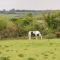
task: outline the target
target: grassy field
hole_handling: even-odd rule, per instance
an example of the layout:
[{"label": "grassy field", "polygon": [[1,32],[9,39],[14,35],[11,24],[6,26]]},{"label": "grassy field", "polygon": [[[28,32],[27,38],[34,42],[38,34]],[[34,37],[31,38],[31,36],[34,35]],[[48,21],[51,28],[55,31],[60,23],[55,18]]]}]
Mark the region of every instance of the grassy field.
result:
[{"label": "grassy field", "polygon": [[4,59],[1,59],[2,57],[6,57],[9,59],[5,59],[6,60],[10,59],[8,60],[60,60],[60,39],[48,39],[50,40],[46,39],[48,40],[45,39],[43,40],[7,40],[3,41],[5,40],[1,41],[0,41],[0,60],[4,60]]}]

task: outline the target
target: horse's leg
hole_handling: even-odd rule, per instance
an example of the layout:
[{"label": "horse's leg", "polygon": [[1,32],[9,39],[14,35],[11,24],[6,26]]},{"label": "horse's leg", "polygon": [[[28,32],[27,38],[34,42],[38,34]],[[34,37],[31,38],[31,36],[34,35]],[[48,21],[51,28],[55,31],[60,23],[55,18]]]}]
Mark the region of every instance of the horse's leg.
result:
[{"label": "horse's leg", "polygon": [[35,34],[36,38],[37,41],[37,34]]},{"label": "horse's leg", "polygon": [[29,37],[29,40],[31,40],[31,34]]},{"label": "horse's leg", "polygon": [[40,33],[39,36],[41,39],[42,41],[42,35]]},{"label": "horse's leg", "polygon": [[41,35],[41,39],[42,41],[42,37]]},{"label": "horse's leg", "polygon": [[28,34],[29,40],[31,39],[31,33]]},{"label": "horse's leg", "polygon": [[31,38],[30,35],[28,35],[30,41]]}]

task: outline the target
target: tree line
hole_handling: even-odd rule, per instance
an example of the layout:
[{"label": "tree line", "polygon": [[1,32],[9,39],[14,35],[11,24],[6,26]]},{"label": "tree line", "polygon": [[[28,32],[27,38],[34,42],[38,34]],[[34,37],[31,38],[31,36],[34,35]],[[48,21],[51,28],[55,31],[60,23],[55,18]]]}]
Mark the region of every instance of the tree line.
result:
[{"label": "tree line", "polygon": [[27,37],[28,35],[28,31],[36,31],[36,30],[40,31],[43,36],[43,38],[59,38],[60,36],[60,12],[58,11],[50,11],[46,12],[42,12],[41,14],[37,15],[34,16],[32,13],[27,13],[24,17],[16,18],[8,18],[5,16],[0,16],[0,39],[9,38],[19,38],[23,37],[24,38],[29,38]]}]

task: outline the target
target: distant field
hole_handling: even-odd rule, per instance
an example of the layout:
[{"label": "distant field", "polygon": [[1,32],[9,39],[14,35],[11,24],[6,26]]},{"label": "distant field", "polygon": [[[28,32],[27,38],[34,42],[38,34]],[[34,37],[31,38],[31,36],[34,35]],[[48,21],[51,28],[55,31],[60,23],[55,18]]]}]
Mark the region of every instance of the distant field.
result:
[{"label": "distant field", "polygon": [[[0,59],[1,57],[8,57],[9,58],[9,60],[60,60],[60,39],[49,39],[49,40],[48,39],[47,40],[45,39],[44,40],[3,40],[3,41],[0,41]],[[1,59],[0,60],[1,60]]]},{"label": "distant field", "polygon": [[0,14],[0,16],[4,16],[10,18],[22,17],[24,15],[22,14]]}]

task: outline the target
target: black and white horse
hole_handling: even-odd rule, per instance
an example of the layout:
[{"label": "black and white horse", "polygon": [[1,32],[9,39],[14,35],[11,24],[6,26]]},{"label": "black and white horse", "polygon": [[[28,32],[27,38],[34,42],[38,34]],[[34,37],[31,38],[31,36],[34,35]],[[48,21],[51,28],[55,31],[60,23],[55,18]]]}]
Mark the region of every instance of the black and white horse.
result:
[{"label": "black and white horse", "polygon": [[33,33],[36,37],[37,40],[38,35],[42,40],[42,36],[40,32],[38,31],[29,31],[28,33],[29,41],[31,38]]}]

